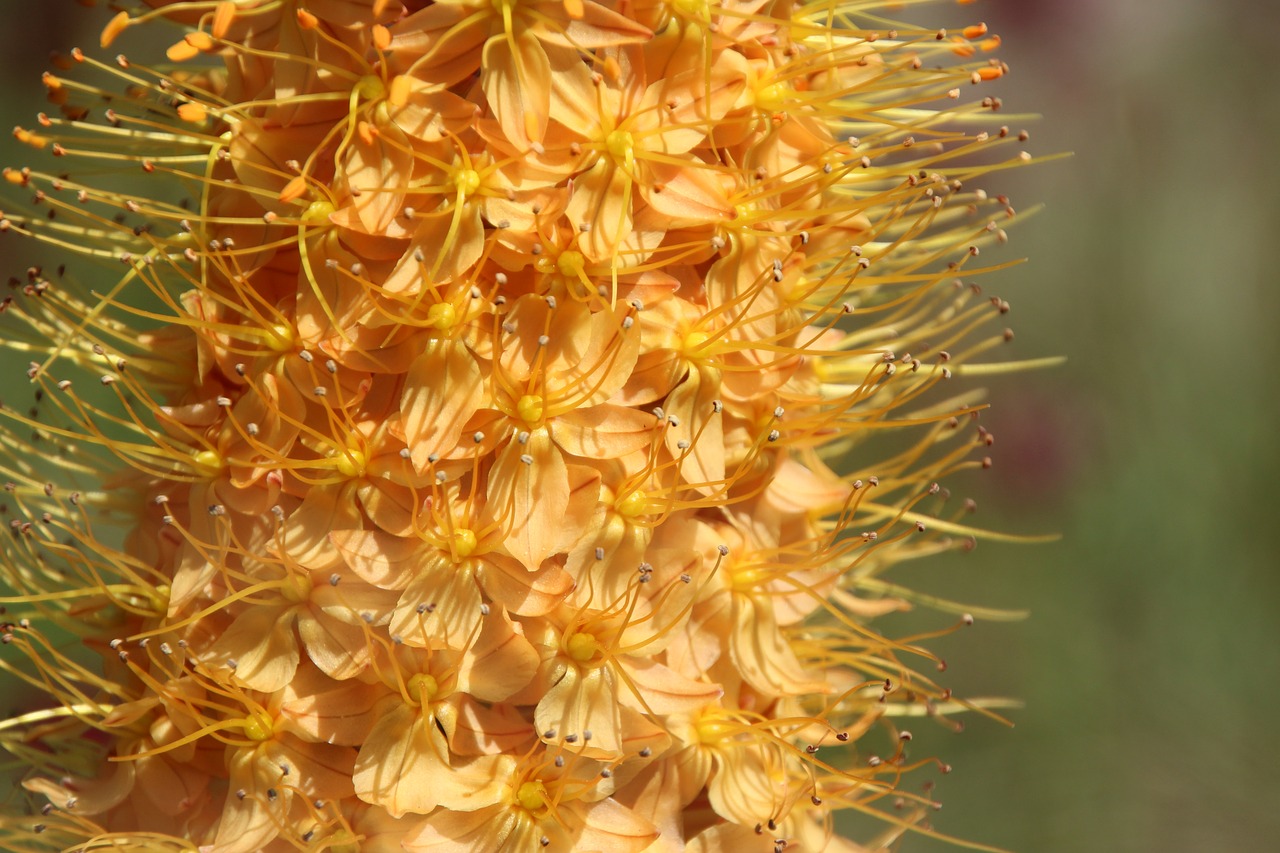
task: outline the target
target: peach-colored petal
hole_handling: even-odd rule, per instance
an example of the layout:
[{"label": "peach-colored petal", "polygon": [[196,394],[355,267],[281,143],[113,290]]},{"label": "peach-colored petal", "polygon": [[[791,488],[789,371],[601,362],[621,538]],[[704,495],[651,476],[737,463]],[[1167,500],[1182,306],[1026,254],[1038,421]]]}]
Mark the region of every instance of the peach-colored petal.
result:
[{"label": "peach-colored petal", "polygon": [[[684,480],[703,492],[713,492],[719,488],[725,477],[723,418],[716,404],[719,398],[719,375],[715,369],[692,365],[685,379],[670,392],[664,404],[664,409],[669,416],[675,416],[678,422],[666,431],[666,442],[669,450],[680,462],[680,471]],[[687,447],[681,448],[681,442],[687,442]]]},{"label": "peach-colored petal", "polygon": [[601,120],[600,99],[610,96],[599,92],[593,82],[590,71],[580,59],[576,51],[548,50],[547,55],[551,66],[550,107],[556,121],[579,137],[590,139],[597,135]]},{"label": "peach-colored petal", "polygon": [[[495,807],[471,812],[456,812],[442,811],[432,816],[407,833],[401,845],[407,853],[483,853],[516,853],[507,843],[519,819],[513,809]],[[529,841],[537,842],[530,836]]]},{"label": "peach-colored petal", "polygon": [[389,629],[392,635],[410,646],[422,648],[447,648],[461,651],[470,647],[480,633],[483,601],[479,588],[470,570],[455,565],[437,550],[423,550],[414,578],[402,594],[391,618]]},{"label": "peach-colored petal", "polygon": [[637,710],[650,714],[663,715],[681,713],[691,713],[719,698],[724,693],[719,685],[688,679],[669,668],[650,659],[633,656],[622,656],[617,659],[617,663],[625,677],[626,685],[619,694],[619,699]]},{"label": "peach-colored petal", "polygon": [[[268,810],[265,791],[268,786],[256,783],[254,775],[242,772],[233,764],[229,781],[233,787],[227,793],[227,800],[210,843],[200,845],[198,853],[256,853],[277,836],[283,816]],[[282,812],[283,808],[279,805],[274,805],[274,811]],[[245,796],[241,799],[236,795],[242,792]]]},{"label": "peach-colored petal", "polygon": [[325,743],[313,743],[288,735],[283,735],[265,743],[260,749],[261,755],[258,773],[274,783],[278,783],[287,767],[292,786],[309,798],[342,799],[353,796],[352,779],[356,751],[347,747]]},{"label": "peach-colored petal", "polygon": [[382,121],[362,125],[363,132],[356,132],[343,164],[343,172],[350,190],[355,197],[352,203],[365,229],[372,233],[385,232],[403,208],[404,195],[390,190],[408,185],[414,165],[414,157],[407,135],[385,115],[386,107],[382,105],[378,108]]},{"label": "peach-colored petal", "polygon": [[500,451],[489,476],[489,499],[510,506],[510,519],[505,544],[511,554],[530,570],[537,569],[544,560],[556,553],[564,533],[564,521],[570,500],[569,475],[563,456],[544,428],[531,432],[524,443],[513,440]]},{"label": "peach-colored petal", "polygon": [[551,2],[539,4],[539,11],[549,19],[550,25],[538,30],[539,38],[550,44],[585,50],[617,45],[642,43],[652,37],[651,31],[635,21],[592,0],[580,0],[580,14],[572,15],[566,14],[567,4]]},{"label": "peach-colored petal", "polygon": [[615,459],[649,446],[656,436],[657,419],[652,413],[610,404],[602,404],[593,407],[576,409],[554,418],[549,425],[551,437],[569,454],[588,459]]},{"label": "peach-colored petal", "polygon": [[353,678],[367,667],[372,651],[372,647],[362,628],[335,619],[317,609],[308,608],[300,611],[298,622],[298,632],[309,659],[320,669],[332,678],[340,680]]},{"label": "peach-colored petal", "polygon": [[577,816],[579,821],[573,849],[579,851],[598,851],[605,853],[639,853],[647,849],[658,835],[657,829],[645,819],[609,797],[593,803],[575,803]]},{"label": "peach-colored petal", "polygon": [[311,666],[299,667],[297,676],[283,689],[277,725],[305,740],[351,746],[357,746],[362,743],[376,719],[375,705],[388,694],[385,687],[356,680],[336,681]]},{"label": "peach-colored petal", "polygon": [[781,767],[766,746],[754,743],[728,745],[715,753],[716,768],[708,787],[708,798],[717,815],[748,827],[786,814],[786,807],[796,799],[797,792],[793,790],[785,767]]},{"label": "peach-colored petal", "polygon": [[621,756],[622,728],[617,691],[625,688],[616,683],[610,670],[604,666],[582,668],[573,664],[565,664],[564,674],[538,703],[533,720],[539,733],[555,732],[550,740],[559,744],[572,735],[571,748],[589,756],[608,759]]},{"label": "peach-colored petal", "polygon": [[458,3],[433,3],[396,23],[393,28],[392,55],[396,69],[407,70],[424,80],[448,86],[465,79],[480,69],[480,49],[489,34],[490,22],[486,16],[476,16],[474,6]]},{"label": "peach-colored petal", "polygon": [[486,397],[481,369],[475,357],[461,340],[433,339],[421,355],[412,363],[406,376],[401,411],[407,441],[415,467],[420,471],[428,469],[431,455],[444,455],[457,444],[467,421],[483,403]]},{"label": "peach-colored petal", "polygon": [[617,249],[632,229],[633,179],[607,158],[602,157],[588,170],[577,176],[573,195],[567,206],[566,214],[574,224],[586,227],[586,232],[579,241],[579,247],[588,260],[594,263],[611,263],[616,256]]},{"label": "peach-colored petal", "polygon": [[483,701],[496,702],[505,700],[527,685],[538,667],[539,655],[532,645],[509,619],[501,612],[490,612],[484,619],[482,630],[460,665],[457,678],[459,689]]},{"label": "peach-colored petal", "polygon": [[224,631],[207,655],[210,662],[233,668],[236,681],[251,689],[269,693],[283,688],[295,674],[300,658],[297,637],[293,628],[298,606],[286,604],[281,606],[250,606],[235,618],[228,629]]},{"label": "peach-colored petal", "polygon": [[734,625],[729,635],[729,649],[731,657],[746,682],[766,696],[801,695],[822,692],[827,688],[825,682],[807,673],[797,658],[791,645],[777,626],[772,607],[768,600],[754,595],[735,594],[732,611]]},{"label": "peach-colored petal", "polygon": [[551,561],[544,562],[538,569],[530,571],[514,559],[495,553],[486,555],[477,568],[477,575],[486,593],[512,613],[524,616],[541,616],[554,609],[574,586],[574,576]]},{"label": "peach-colored petal", "polygon": [[266,191],[254,195],[260,205],[266,209],[281,215],[297,215],[293,205],[276,200],[295,175],[284,163],[296,157],[297,152],[314,150],[328,128],[322,125],[285,128],[276,127],[268,128],[246,116],[233,125],[230,147],[231,161],[239,179],[244,185]]},{"label": "peach-colored petal", "polygon": [[673,220],[681,226],[692,224],[714,224],[732,220],[734,209],[718,179],[713,172],[694,163],[678,166],[662,163],[651,163],[647,166],[650,180],[640,185],[645,201],[657,211]]},{"label": "peach-colored petal", "polygon": [[491,706],[472,701],[461,701],[458,706],[458,712],[449,743],[454,752],[463,756],[511,753],[531,741],[534,734],[532,726],[514,706],[500,702]]},{"label": "peach-colored petal", "polygon": [[439,806],[456,811],[469,811],[493,805],[501,794],[501,784],[494,776],[499,767],[494,756],[483,756],[462,762],[452,756],[444,734],[430,717],[414,706],[399,703],[380,717],[360,751],[352,779],[359,799],[382,806],[395,818],[409,813],[426,814]]},{"label": "peach-colored petal", "polygon": [[366,582],[383,589],[402,589],[407,586],[418,563],[419,554],[423,546],[419,539],[394,536],[377,530],[335,530],[330,533],[331,542],[350,570]]},{"label": "peach-colored petal", "polygon": [[341,558],[332,545],[329,537],[330,531],[357,528],[360,523],[360,513],[355,497],[355,483],[348,483],[311,487],[302,502],[289,516],[283,524],[282,547],[287,556],[300,565],[317,572],[329,572],[341,565]]},{"label": "peach-colored petal", "polygon": [[486,42],[483,49],[481,84],[491,108],[510,139],[517,143],[540,143],[545,136],[550,112],[551,66],[542,42],[528,30],[512,36],[495,36]]}]

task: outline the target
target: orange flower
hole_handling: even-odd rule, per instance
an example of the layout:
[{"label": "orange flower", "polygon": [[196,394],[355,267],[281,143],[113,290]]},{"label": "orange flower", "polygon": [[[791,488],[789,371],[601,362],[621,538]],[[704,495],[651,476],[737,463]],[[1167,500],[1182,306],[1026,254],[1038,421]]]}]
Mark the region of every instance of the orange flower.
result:
[{"label": "orange flower", "polygon": [[[34,402],[0,407],[0,458],[12,535],[0,539],[0,577],[8,587],[0,669],[50,696],[0,724],[0,741],[30,766],[22,782],[42,816],[0,816],[0,847],[17,850],[102,848],[213,853],[308,851],[678,851],[863,849],[833,836],[837,811],[874,815],[891,799],[902,801],[872,844],[889,845],[933,804],[897,788],[906,771],[928,765],[892,727],[893,717],[984,710],[913,668],[937,663],[918,638],[888,638],[872,621],[917,599],[886,575],[898,562],[969,544],[979,534],[946,505],[945,479],[989,465],[976,392],[941,393],[979,357],[1012,336],[986,327],[1009,307],[959,283],[1014,210],[976,186],[987,173],[1029,158],[990,156],[1020,135],[977,128],[1000,101],[960,92],[1003,75],[1004,65],[977,55],[996,42],[883,23],[889,0],[846,0],[831,7],[692,0],[149,0],[149,10],[115,16],[102,41],[164,21],[182,28],[162,70],[123,56],[108,64],[76,50],[43,79],[55,109],[17,139],[59,158],[57,169],[8,169],[0,239],[30,238],[62,256],[56,275],[35,266],[0,307],[3,345],[27,355]],[[64,650],[50,626],[81,638],[100,666]]]}]

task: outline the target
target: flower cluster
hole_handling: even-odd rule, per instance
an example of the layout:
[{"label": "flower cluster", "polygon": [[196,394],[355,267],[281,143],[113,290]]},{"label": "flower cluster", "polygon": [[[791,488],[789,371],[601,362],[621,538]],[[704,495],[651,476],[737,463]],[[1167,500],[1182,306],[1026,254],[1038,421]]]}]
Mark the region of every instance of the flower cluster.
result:
[{"label": "flower cluster", "polygon": [[[890,27],[871,0],[819,5],[708,0],[149,0],[150,11],[118,14],[102,39],[168,26],[172,45],[157,66],[72,52],[44,81],[58,110],[18,137],[61,158],[66,170],[7,169],[5,178],[29,202],[6,209],[0,230],[28,235],[73,261],[55,275],[35,267],[5,303],[7,346],[28,356],[38,404],[3,409],[11,534],[2,547],[11,608],[0,665],[55,700],[0,726],[0,740],[33,769],[23,785],[44,800],[42,814],[1,823],[5,848],[188,851],[575,851],[861,850],[832,827],[841,809],[883,816],[877,848],[919,824],[928,798],[902,793],[899,812],[879,805],[913,764],[895,714],[957,710],[961,704],[905,660],[928,652],[868,628],[871,617],[907,606],[909,595],[880,577],[894,563],[969,542],[938,481],[983,461],[977,398],[929,393],[1010,333],[982,331],[1008,307],[960,279],[1012,209],[968,183],[1027,157],[983,154],[1020,137],[997,125],[995,98],[962,101],[962,89],[1003,75],[984,25],[954,33]],[[61,628],[101,654],[97,665],[63,647]]]}]

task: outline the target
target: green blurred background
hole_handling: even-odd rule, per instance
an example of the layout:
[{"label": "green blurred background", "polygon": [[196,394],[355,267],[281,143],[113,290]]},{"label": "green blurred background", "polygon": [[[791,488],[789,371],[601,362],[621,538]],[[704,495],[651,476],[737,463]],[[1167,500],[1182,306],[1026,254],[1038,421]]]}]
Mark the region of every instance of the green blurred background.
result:
[{"label": "green blurred background", "polygon": [[[1273,725],[1280,691],[1280,525],[1273,524],[1280,467],[1275,435],[1280,421],[1280,282],[1267,259],[1280,245],[1280,172],[1275,161],[1280,123],[1279,4],[1239,0],[986,0],[910,10],[917,19],[954,27],[984,19],[1003,38],[1013,75],[996,85],[1012,124],[1030,128],[1032,154],[1074,151],[1074,158],[997,176],[986,184],[1024,210],[1044,201],[1044,211],[1015,228],[1001,258],[1027,256],[1029,263],[981,282],[1013,304],[1014,358],[1067,354],[1064,368],[987,381],[995,407],[983,417],[996,436],[992,471],[951,486],[978,499],[980,525],[1018,532],[1060,531],[1064,539],[1052,546],[981,545],[970,554],[908,566],[895,580],[965,602],[1032,610],[1026,623],[981,622],[936,644],[951,665],[944,681],[962,695],[1012,695],[1026,700],[1011,730],[974,717],[959,736],[923,720],[913,724],[913,756],[938,755],[956,768],[934,790],[944,807],[932,821],[943,832],[1029,853],[1064,851],[1246,851],[1280,849],[1280,727]],[[72,0],[0,1],[22,20],[0,29],[4,85],[0,124],[29,123],[43,103],[39,77],[51,48],[95,44],[102,11],[86,13]],[[3,275],[21,274],[27,262],[11,241],[2,245]],[[955,850],[927,839],[910,838],[905,851]],[[22,372],[5,370],[0,391],[16,394]],[[29,156],[8,145],[2,161],[20,166]],[[85,14],[87,27],[66,24]]]}]

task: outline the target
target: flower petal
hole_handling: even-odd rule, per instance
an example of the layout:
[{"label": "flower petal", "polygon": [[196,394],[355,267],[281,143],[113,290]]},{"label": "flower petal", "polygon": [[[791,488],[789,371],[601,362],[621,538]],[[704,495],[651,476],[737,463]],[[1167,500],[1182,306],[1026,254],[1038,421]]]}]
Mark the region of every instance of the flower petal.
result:
[{"label": "flower petal", "polygon": [[508,532],[504,544],[511,554],[531,571],[537,569],[543,561],[557,552],[564,533],[564,521],[570,500],[569,474],[562,454],[544,428],[530,432],[527,442],[511,441],[500,451],[489,476],[490,501],[497,501],[497,506],[510,505],[511,509]]},{"label": "flower petal", "polygon": [[411,364],[405,379],[405,388],[401,401],[401,410],[406,438],[415,467],[420,471],[427,470],[432,455],[444,456],[457,444],[466,423],[486,399],[481,369],[475,357],[462,341],[433,339],[421,355]]},{"label": "flower petal", "polygon": [[652,413],[610,404],[576,409],[554,418],[549,425],[551,436],[567,453],[586,459],[615,459],[648,447],[655,438],[658,421]]}]

